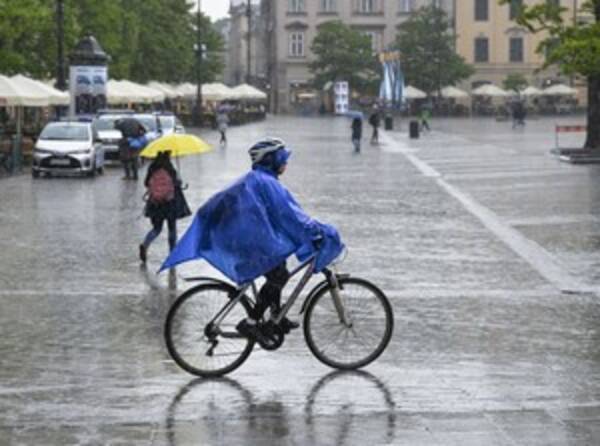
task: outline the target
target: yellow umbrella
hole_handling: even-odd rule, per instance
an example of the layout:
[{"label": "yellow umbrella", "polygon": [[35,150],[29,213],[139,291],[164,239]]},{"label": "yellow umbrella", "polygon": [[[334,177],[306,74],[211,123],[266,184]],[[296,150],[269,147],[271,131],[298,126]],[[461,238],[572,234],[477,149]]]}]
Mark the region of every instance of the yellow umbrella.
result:
[{"label": "yellow umbrella", "polygon": [[196,136],[188,134],[170,134],[157,139],[144,148],[140,154],[140,156],[147,158],[156,158],[159,152],[169,151],[170,153],[171,157],[179,157],[188,155],[205,153],[213,149],[212,147]]}]

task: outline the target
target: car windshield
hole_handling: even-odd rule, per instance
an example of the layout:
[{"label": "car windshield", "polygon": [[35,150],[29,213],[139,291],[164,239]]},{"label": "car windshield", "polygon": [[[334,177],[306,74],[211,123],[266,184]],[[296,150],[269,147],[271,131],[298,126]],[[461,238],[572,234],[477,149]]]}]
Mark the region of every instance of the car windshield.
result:
[{"label": "car windshield", "polygon": [[159,120],[161,125],[162,130],[170,130],[174,128],[175,126],[175,120],[173,116],[159,116]]},{"label": "car windshield", "polygon": [[114,124],[117,119],[121,118],[121,116],[118,116],[113,115],[109,116],[102,116],[96,119],[94,124],[96,129],[96,130],[100,131],[109,130],[114,130]]},{"label": "car windshield", "polygon": [[39,138],[43,140],[58,140],[81,141],[87,141],[89,138],[89,131],[88,126],[80,125],[59,124],[61,125],[49,125],[43,130]]},{"label": "car windshield", "polygon": [[156,119],[152,116],[134,116],[134,118],[140,122],[146,129],[147,131],[151,131],[153,132],[157,130],[157,128]]}]

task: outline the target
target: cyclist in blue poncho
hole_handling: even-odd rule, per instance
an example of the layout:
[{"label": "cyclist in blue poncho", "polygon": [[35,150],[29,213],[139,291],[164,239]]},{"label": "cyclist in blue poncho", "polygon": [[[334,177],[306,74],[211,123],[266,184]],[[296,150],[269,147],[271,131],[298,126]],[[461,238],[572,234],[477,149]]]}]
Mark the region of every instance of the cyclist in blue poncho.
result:
[{"label": "cyclist in blue poncho", "polygon": [[[317,221],[308,216],[285,187],[277,179],[285,171],[290,154],[282,140],[277,138],[265,138],[252,146],[248,151],[252,161],[252,170],[229,187],[210,198],[198,211],[192,224],[160,269],[170,268],[185,261],[201,258],[206,260],[226,276],[238,284],[246,283],[262,275],[266,277],[266,283],[261,287],[253,313],[238,324],[237,329],[242,334],[257,339],[262,336],[257,324],[268,307],[276,312],[280,309],[281,291],[290,276],[285,263],[288,256],[295,254],[301,261],[316,254],[315,272],[319,272],[343,251],[343,245],[335,228]],[[298,327],[298,323],[284,318],[280,325],[285,332]]]}]

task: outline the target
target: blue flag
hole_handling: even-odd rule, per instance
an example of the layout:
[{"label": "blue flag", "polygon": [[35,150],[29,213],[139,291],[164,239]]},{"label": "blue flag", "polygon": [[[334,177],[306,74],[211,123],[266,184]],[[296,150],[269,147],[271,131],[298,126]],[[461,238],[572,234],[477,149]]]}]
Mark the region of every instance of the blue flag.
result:
[{"label": "blue flag", "polygon": [[[320,271],[339,255],[343,248],[338,232],[331,226],[323,224],[309,217],[302,209],[286,188],[267,170],[259,167],[237,180],[234,184],[210,198],[197,212],[191,225],[161,267],[161,271],[190,260],[204,259],[235,283],[242,284],[255,279],[276,267],[294,253],[300,262],[317,253],[316,272]],[[318,253],[313,245],[316,239],[321,239]]]}]

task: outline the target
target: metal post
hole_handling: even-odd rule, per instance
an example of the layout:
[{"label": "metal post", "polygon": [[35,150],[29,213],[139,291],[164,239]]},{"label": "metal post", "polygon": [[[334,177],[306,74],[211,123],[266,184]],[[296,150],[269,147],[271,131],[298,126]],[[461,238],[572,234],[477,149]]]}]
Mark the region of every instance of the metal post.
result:
[{"label": "metal post", "polygon": [[62,91],[66,90],[65,72],[64,63],[64,0],[56,0],[56,17],[57,49],[56,82],[55,87]]},{"label": "metal post", "polygon": [[246,17],[247,15],[247,25],[248,29],[247,34],[247,56],[246,83],[249,84],[251,83],[251,28],[252,22],[251,13],[252,15],[251,6],[251,0],[247,0]]},{"label": "metal post", "polygon": [[196,76],[197,90],[194,122],[197,126],[201,126],[202,116],[202,89],[201,72],[203,53],[201,22],[201,0],[197,0],[198,5],[196,17],[196,25],[197,29],[196,42],[197,49],[196,50]]}]

